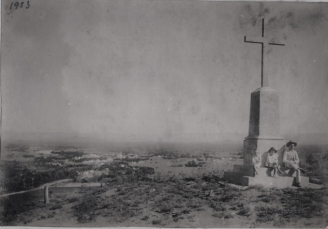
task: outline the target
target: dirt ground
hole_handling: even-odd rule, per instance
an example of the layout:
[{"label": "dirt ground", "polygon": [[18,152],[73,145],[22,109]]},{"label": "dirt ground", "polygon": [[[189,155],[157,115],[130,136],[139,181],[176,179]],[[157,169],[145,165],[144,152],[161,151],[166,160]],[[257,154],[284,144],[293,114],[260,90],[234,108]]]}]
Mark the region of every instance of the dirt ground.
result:
[{"label": "dirt ground", "polygon": [[18,206],[5,199],[1,200],[4,207],[1,217],[1,224],[15,226],[46,226],[123,227],[135,226],[142,227],[280,227],[316,227],[325,228],[328,224],[328,191],[326,187],[316,190],[302,188],[270,189],[259,186],[241,187],[231,185],[221,182],[215,177],[204,176],[206,177],[177,179],[173,178],[164,180],[159,179],[153,180],[135,181],[108,184],[104,187],[92,188],[87,188],[81,191],[55,193],[51,197],[50,204],[44,205],[41,199],[28,202],[23,206]]}]

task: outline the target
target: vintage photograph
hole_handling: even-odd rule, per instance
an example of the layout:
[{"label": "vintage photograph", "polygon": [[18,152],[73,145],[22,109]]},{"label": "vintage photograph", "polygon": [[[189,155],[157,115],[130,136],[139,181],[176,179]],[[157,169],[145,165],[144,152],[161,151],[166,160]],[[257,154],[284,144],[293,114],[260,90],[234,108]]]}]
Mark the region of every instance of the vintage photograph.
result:
[{"label": "vintage photograph", "polygon": [[1,146],[0,169],[0,226],[71,227],[242,228],[327,228],[328,221],[328,2],[274,2],[169,0],[2,0],[1,13]]}]

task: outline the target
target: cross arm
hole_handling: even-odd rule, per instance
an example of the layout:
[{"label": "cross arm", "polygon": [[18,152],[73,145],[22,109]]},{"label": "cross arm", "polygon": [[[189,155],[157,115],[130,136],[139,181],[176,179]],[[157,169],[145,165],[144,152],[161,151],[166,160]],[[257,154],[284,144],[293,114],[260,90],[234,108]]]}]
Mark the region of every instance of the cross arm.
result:
[{"label": "cross arm", "polygon": [[271,42],[270,41],[268,38],[264,37],[259,38],[255,39],[247,40],[246,36],[244,36],[244,42],[249,43],[263,44],[265,46],[272,45],[281,46],[285,46],[285,44],[283,44]]},{"label": "cross arm", "polygon": [[276,45],[281,46],[285,46],[285,44],[271,43],[267,43],[270,45]]},{"label": "cross arm", "polygon": [[246,39],[246,36],[244,36],[244,42],[248,43],[252,43],[263,44],[263,42],[251,41]]}]

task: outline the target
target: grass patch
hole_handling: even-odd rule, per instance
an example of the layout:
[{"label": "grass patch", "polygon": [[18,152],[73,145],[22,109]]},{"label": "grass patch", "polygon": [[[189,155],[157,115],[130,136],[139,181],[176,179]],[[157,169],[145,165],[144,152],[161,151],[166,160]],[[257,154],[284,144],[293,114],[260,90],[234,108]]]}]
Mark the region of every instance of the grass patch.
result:
[{"label": "grass patch", "polygon": [[273,221],[275,218],[276,214],[281,214],[282,210],[276,207],[266,206],[261,206],[259,207],[255,207],[256,215],[258,216],[257,221],[260,222],[266,222]]},{"label": "grass patch", "polygon": [[300,218],[311,218],[317,216],[322,216],[324,211],[325,199],[326,194],[319,190],[305,189],[297,190],[287,189],[282,191],[284,192],[281,198],[281,202],[284,207],[284,209],[282,213],[282,217],[287,218],[295,217]]}]

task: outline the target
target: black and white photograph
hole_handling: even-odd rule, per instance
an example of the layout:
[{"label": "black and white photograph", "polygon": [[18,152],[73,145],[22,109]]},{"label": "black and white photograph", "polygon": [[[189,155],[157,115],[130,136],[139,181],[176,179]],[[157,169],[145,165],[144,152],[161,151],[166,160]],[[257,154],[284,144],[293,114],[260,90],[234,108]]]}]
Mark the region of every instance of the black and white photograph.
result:
[{"label": "black and white photograph", "polygon": [[135,227],[168,228],[327,228],[328,221],[328,2],[303,2],[170,0],[1,0],[1,135],[0,174],[0,227]]}]

